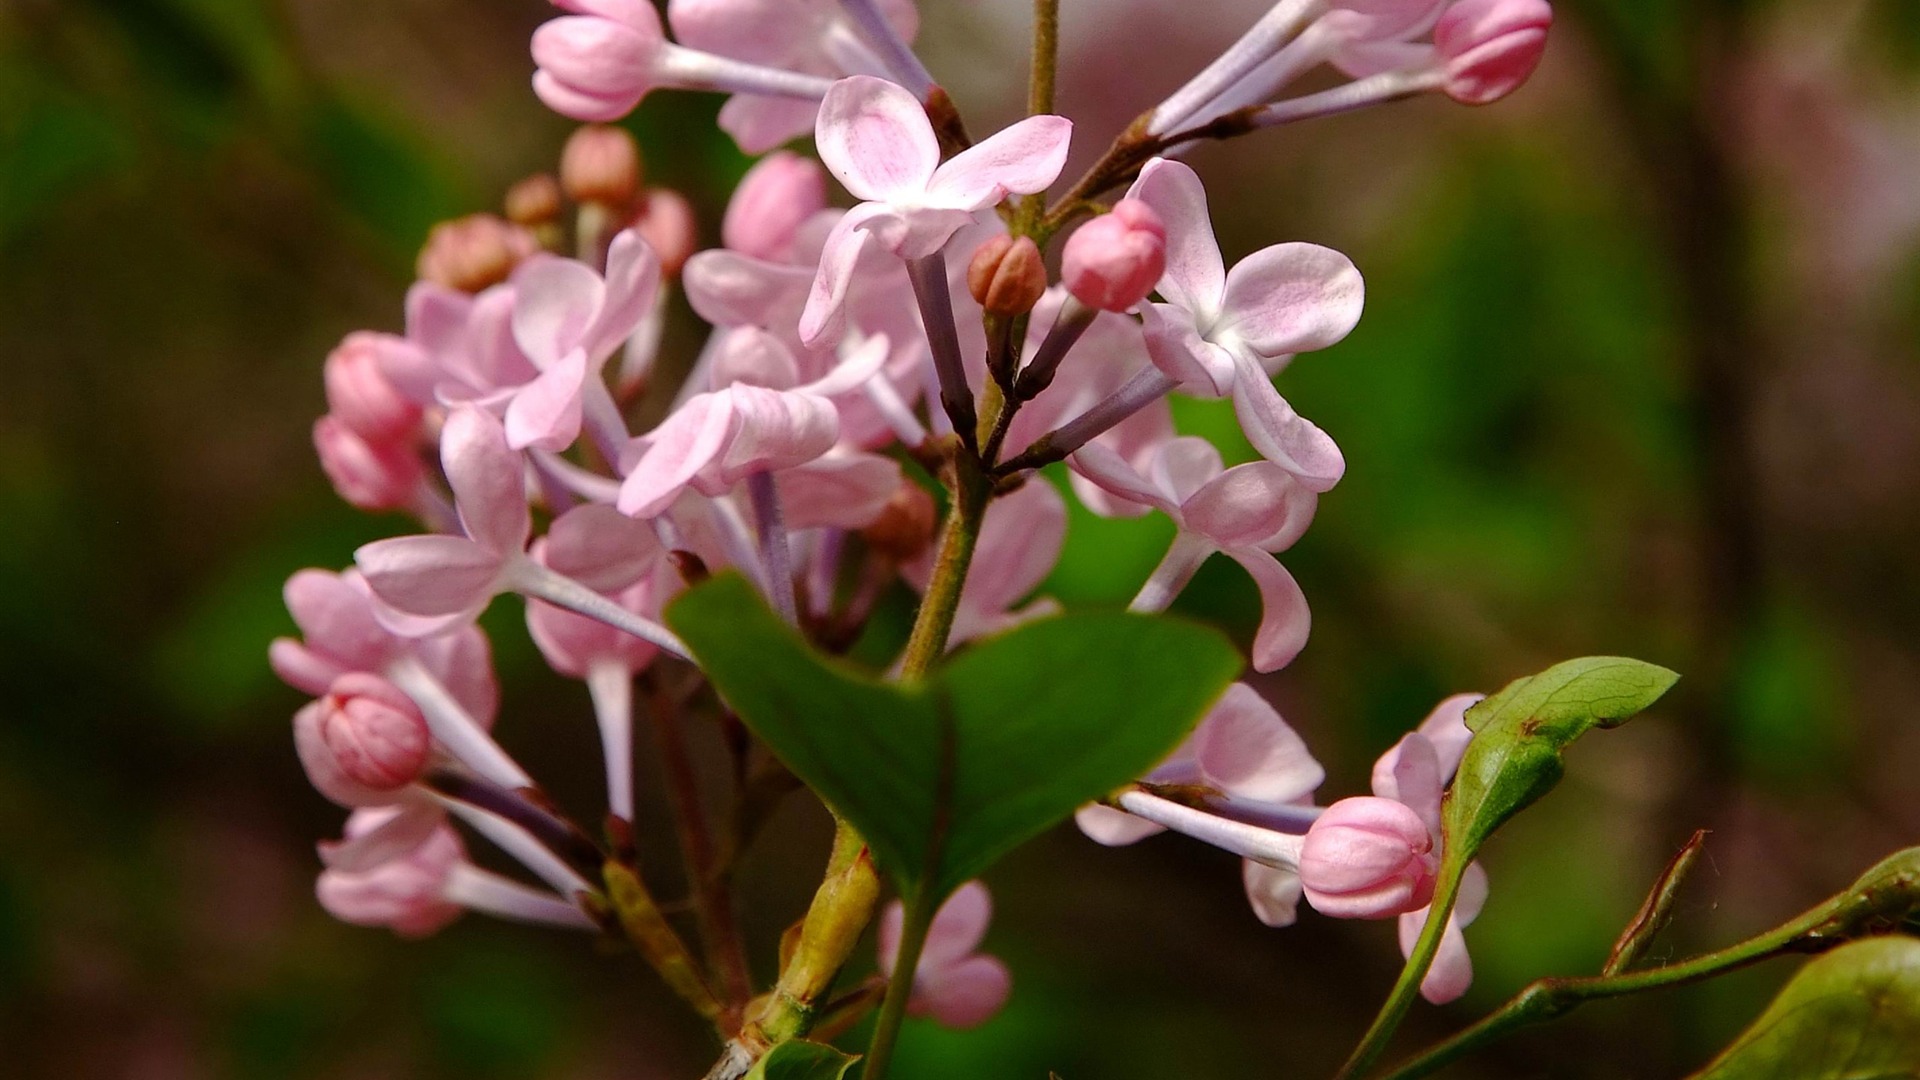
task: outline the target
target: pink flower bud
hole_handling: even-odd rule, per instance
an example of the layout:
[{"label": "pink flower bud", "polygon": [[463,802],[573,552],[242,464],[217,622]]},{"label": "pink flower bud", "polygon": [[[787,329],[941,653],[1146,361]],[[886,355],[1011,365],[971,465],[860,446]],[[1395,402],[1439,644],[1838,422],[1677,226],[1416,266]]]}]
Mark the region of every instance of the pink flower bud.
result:
[{"label": "pink flower bud", "polygon": [[354,332],[326,358],[323,374],[330,413],[362,438],[375,443],[403,443],[412,438],[421,418],[421,407],[402,395],[385,373],[382,358],[384,335],[368,332]]},{"label": "pink flower bud", "polygon": [[463,292],[476,293],[506,280],[517,264],[540,250],[537,240],[529,231],[492,214],[476,214],[434,225],[417,260],[416,269],[419,277]]},{"label": "pink flower bud", "polygon": [[1159,215],[1141,199],[1125,198],[1115,205],[1112,212],[1083,225],[1067,242],[1063,255],[1062,278],[1072,296],[1091,307],[1116,312],[1129,310],[1146,298],[1158,283],[1166,267],[1166,229]]},{"label": "pink flower bud", "polygon": [[562,210],[562,191],[557,181],[551,174],[541,173],[523,179],[508,189],[503,205],[507,219],[519,225],[531,228],[556,222]]},{"label": "pink flower bud", "polygon": [[640,150],[634,137],[623,128],[609,125],[594,124],[580,127],[568,139],[563,149],[559,169],[560,184],[567,195],[577,202],[624,208],[630,205],[639,193],[643,172]]},{"label": "pink flower bud", "polygon": [[733,195],[722,223],[723,246],[753,257],[771,261],[784,261],[791,252],[800,226],[827,206],[826,173],[817,162],[785,150],[768,155],[746,173]]},{"label": "pink flower bud", "polygon": [[1434,43],[1447,65],[1446,93],[1457,101],[1472,105],[1489,104],[1514,91],[1530,77],[1541,60],[1554,15],[1548,0],[1461,0],[1448,8],[1434,28]]},{"label": "pink flower bud", "polygon": [[321,702],[318,730],[321,742],[344,778],[376,793],[397,791],[419,778],[427,763],[432,741],[423,715],[407,696],[379,676],[352,672],[337,679]]},{"label": "pink flower bud", "polygon": [[669,278],[677,278],[682,267],[698,247],[698,223],[691,204],[679,193],[670,189],[656,187],[647,190],[631,226],[649,245],[660,260],[661,272]]},{"label": "pink flower bud", "polygon": [[410,506],[424,476],[424,467],[411,448],[401,444],[369,443],[337,417],[329,415],[316,420],[313,430],[313,440],[321,465],[341,498],[359,508],[372,511],[400,509]]},{"label": "pink flower bud", "polygon": [[1385,918],[1420,908],[1431,900],[1438,861],[1433,852],[1433,838],[1421,816],[1398,801],[1375,797],[1359,797],[1339,801],[1326,810],[1307,833],[1300,857],[1299,869],[1307,899],[1321,913],[1340,918]]},{"label": "pink flower bud", "polygon": [[1047,277],[1043,259],[1037,246],[1030,238],[999,235],[988,240],[978,248],[970,263],[967,276],[970,294],[988,313],[1004,317],[1018,316],[1031,311],[1047,290]]},{"label": "pink flower bud", "polygon": [[[445,898],[449,878],[466,857],[459,836],[443,823],[413,849],[363,870],[329,869],[320,874],[315,892],[321,905],[340,921],[365,926],[384,926],[405,937],[427,937],[458,918],[463,908]],[[349,821],[347,835],[350,840],[384,824],[395,812],[384,810],[358,810]]]}]

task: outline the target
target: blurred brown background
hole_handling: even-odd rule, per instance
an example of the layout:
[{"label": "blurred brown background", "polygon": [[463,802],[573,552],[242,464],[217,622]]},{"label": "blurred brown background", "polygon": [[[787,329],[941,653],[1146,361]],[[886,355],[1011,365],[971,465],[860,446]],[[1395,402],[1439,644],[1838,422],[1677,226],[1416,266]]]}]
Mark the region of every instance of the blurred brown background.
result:
[{"label": "blurred brown background", "polygon": [[[1660,865],[1696,825],[1715,830],[1668,947],[1707,947],[1759,929],[1841,887],[1875,857],[1919,839],[1920,559],[1920,7],[1906,0],[1561,0],[1554,44],[1535,82],[1490,110],[1426,100],[1280,131],[1199,154],[1229,258],[1286,238],[1338,246],[1369,276],[1369,315],[1348,342],[1289,371],[1288,395],[1343,443],[1351,471],[1289,563],[1315,604],[1315,640],[1299,662],[1263,686],[1330,765],[1329,797],[1360,790],[1372,758],[1446,692],[1486,689],[1570,655],[1621,652],[1660,662],[1689,676],[1658,715],[1580,745],[1570,780],[1488,852],[1494,899],[1469,935],[1480,975],[1463,1003],[1415,1012],[1406,1043],[1456,1027],[1538,975],[1593,970]],[[492,207],[509,182],[550,164],[569,128],[528,92],[527,35],[552,9],[529,0],[6,0],[0,32],[0,1075],[72,1078],[675,1078],[699,1075],[713,1049],[632,958],[599,956],[575,938],[468,920],[422,944],[332,923],[311,900],[312,842],[338,829],[338,814],[305,786],[287,738],[298,699],[265,669],[265,641],[289,629],[277,588],[296,567],[345,565],[355,544],[402,528],[341,507],[310,455],[322,355],[349,329],[396,329],[414,252],[434,220]],[[1324,1076],[1363,1029],[1398,964],[1390,927],[1319,919],[1269,932],[1244,909],[1232,860],[1170,838],[1108,852],[1063,828],[992,873],[1000,914],[989,943],[1017,972],[1012,1008],[970,1036],[910,1027],[900,1072],[914,1078]],[[1065,0],[1063,104],[1088,155],[1254,18],[1254,0]],[[1791,966],[1774,965],[1705,987],[1599,1006],[1459,1067],[1461,1076],[1672,1076],[1700,1063],[1754,1012]],[[507,603],[491,614],[507,695],[501,735],[552,788],[589,806],[598,769],[584,694],[545,672]],[[1026,40],[1020,4],[925,2],[927,57],[979,129],[1013,117]],[[661,96],[634,117],[654,180],[689,192],[710,235],[742,159],[711,130],[712,100]],[[803,904],[824,848],[818,813],[795,801],[744,879],[760,957]],[[1071,603],[1123,602],[1159,555],[1165,532],[1078,517],[1054,591]],[[1246,633],[1257,601],[1239,570],[1221,560],[1181,605]],[[1231,418],[1193,406],[1182,423],[1230,438]]]}]

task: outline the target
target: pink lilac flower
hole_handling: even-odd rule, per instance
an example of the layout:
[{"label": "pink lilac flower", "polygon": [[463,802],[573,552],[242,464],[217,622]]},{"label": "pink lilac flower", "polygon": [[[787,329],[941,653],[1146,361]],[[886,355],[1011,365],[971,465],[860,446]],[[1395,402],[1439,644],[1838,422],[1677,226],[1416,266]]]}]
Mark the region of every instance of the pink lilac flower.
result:
[{"label": "pink lilac flower", "polygon": [[369,511],[401,510],[419,506],[426,474],[418,456],[409,445],[370,441],[331,413],[316,420],[311,436],[320,464],[337,494],[350,505]]},{"label": "pink lilac flower", "polygon": [[1309,526],[1317,505],[1317,495],[1287,470],[1265,460],[1225,469],[1216,447],[1202,439],[1184,436],[1157,445],[1145,454],[1138,468],[1101,443],[1089,444],[1069,459],[1075,471],[1123,502],[1159,509],[1181,529],[1171,549],[1132,604],[1133,611],[1164,611],[1213,552],[1222,552],[1239,563],[1253,577],[1263,600],[1263,616],[1252,650],[1253,667],[1262,673],[1277,670],[1291,661],[1305,645],[1311,622],[1305,596],[1295,580],[1271,555],[1291,547]]},{"label": "pink lilac flower", "polygon": [[[995,957],[977,952],[992,917],[991,897],[984,883],[970,880],[945,901],[932,920],[915,973],[908,1008],[910,1015],[930,1017],[948,1028],[967,1029],[979,1026],[1000,1010],[1011,992],[1011,976],[1005,964]],[[896,900],[883,912],[878,931],[879,966],[884,976],[894,977],[904,923],[904,907]]]},{"label": "pink lilac flower", "polygon": [[826,173],[819,163],[786,150],[766,155],[749,170],[735,190],[722,221],[722,240],[725,247],[751,257],[776,262],[785,260],[791,255],[798,231],[809,218],[827,208]]},{"label": "pink lilac flower", "polygon": [[327,358],[323,371],[329,414],[361,438],[377,444],[409,444],[418,433],[422,416],[420,405],[404,396],[385,373],[382,357],[390,346],[391,336],[362,331],[349,334]]},{"label": "pink lilac flower", "polygon": [[1031,116],[978,143],[943,163],[937,138],[920,102],[897,84],[858,75],[836,83],[822,104],[815,137],[823,162],[861,203],[842,217],[826,241],[809,300],[798,325],[801,339],[811,345],[840,335],[850,285],[862,251],[870,241],[909,262],[934,255],[979,212],[1014,194],[1032,194],[1050,187],[1064,165],[1072,124],[1059,116]]},{"label": "pink lilac flower", "polygon": [[1116,312],[1130,311],[1151,293],[1166,268],[1166,229],[1158,214],[1145,202],[1130,198],[1118,201],[1111,212],[1086,223],[1070,237],[1063,251],[1061,278],[1071,296],[1092,308]]},{"label": "pink lilac flower", "polygon": [[1168,263],[1158,289],[1166,302],[1143,307],[1149,353],[1162,373],[1191,393],[1233,397],[1236,414],[1248,439],[1263,456],[1287,469],[1314,491],[1329,490],[1344,472],[1343,455],[1327,435],[1294,411],[1274,389],[1269,375],[1288,365],[1295,354],[1326,348],[1343,339],[1359,320],[1363,293],[1361,277],[1346,256],[1317,245],[1293,243],[1264,248],[1227,270],[1212,231],[1203,185],[1190,167],[1160,158],[1145,167],[1129,195],[1150,205],[1167,225]]},{"label": "pink lilac flower", "polygon": [[418,780],[429,760],[431,738],[426,720],[411,699],[378,675],[354,671],[336,679],[325,696],[299,712],[295,721],[296,748],[316,788],[343,805],[383,805],[395,800],[395,793]]}]

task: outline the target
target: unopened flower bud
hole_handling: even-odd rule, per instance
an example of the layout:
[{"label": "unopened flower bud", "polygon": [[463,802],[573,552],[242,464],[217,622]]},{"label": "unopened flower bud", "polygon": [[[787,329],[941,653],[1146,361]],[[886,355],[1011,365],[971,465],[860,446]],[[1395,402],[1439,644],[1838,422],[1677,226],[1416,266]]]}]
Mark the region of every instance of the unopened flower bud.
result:
[{"label": "unopened flower bud", "polygon": [[342,776],[353,783],[375,792],[393,792],[417,780],[426,766],[432,741],[424,718],[411,699],[380,677],[362,673],[350,673],[337,678],[322,701],[318,729],[320,740]]},{"label": "unopened flower bud", "polygon": [[559,218],[562,210],[562,193],[557,180],[551,174],[541,173],[523,179],[509,188],[504,201],[506,218],[515,223],[530,228],[551,224]]},{"label": "unopened flower bud", "polygon": [[790,253],[800,226],[827,206],[826,172],[817,162],[785,150],[767,156],[745,174],[729,203],[721,226],[724,247],[753,257],[771,261],[784,260]]},{"label": "unopened flower bud", "polygon": [[419,405],[402,395],[385,373],[381,357],[386,336],[368,331],[349,334],[327,358],[322,372],[330,413],[361,437],[376,443],[402,443],[411,439],[423,416]]},{"label": "unopened flower bud", "polygon": [[969,266],[967,278],[971,295],[990,314],[1003,317],[1014,317],[1031,312],[1047,288],[1047,277],[1040,250],[1030,238],[998,235],[983,243],[974,255]]},{"label": "unopened flower bud", "polygon": [[329,414],[317,420],[313,429],[313,442],[322,467],[340,498],[359,508],[372,511],[401,509],[412,505],[424,475],[424,469],[417,455],[407,445],[368,442],[338,418]]},{"label": "unopened flower bud", "polygon": [[566,143],[562,153],[559,174],[561,187],[575,202],[623,208],[631,204],[639,192],[643,174],[639,147],[632,135],[622,128],[610,125],[587,125],[576,130]]},{"label": "unopened flower bud", "polygon": [[1470,105],[1485,105],[1508,95],[1530,77],[1540,62],[1554,14],[1548,0],[1460,0],[1448,8],[1434,28],[1434,43],[1447,66],[1446,93],[1455,100]]},{"label": "unopened flower bud", "polygon": [[1127,198],[1116,204],[1111,212],[1084,225],[1069,238],[1063,253],[1062,278],[1070,293],[1082,303],[1097,309],[1119,312],[1129,310],[1149,296],[1166,268],[1166,229],[1158,214],[1142,200]]},{"label": "unopened flower bud", "polygon": [[662,273],[669,278],[676,278],[685,262],[698,247],[698,224],[691,204],[678,192],[664,188],[652,188],[647,191],[631,226],[653,249],[660,260]]},{"label": "unopened flower bud", "polygon": [[907,481],[900,485],[875,521],[861,532],[862,538],[879,553],[899,563],[909,562],[921,555],[931,543],[937,522],[937,509],[931,496],[915,482]]},{"label": "unopened flower bud", "polygon": [[419,277],[460,291],[476,293],[506,280],[517,264],[540,250],[536,238],[525,229],[492,214],[476,214],[433,226],[415,265]]},{"label": "unopened flower bud", "polygon": [[1437,867],[1432,836],[1425,822],[1411,808],[1395,800],[1360,796],[1337,802],[1320,815],[1306,835],[1298,863],[1306,899],[1321,913],[1340,918],[1384,918],[1419,909],[1431,900]]}]

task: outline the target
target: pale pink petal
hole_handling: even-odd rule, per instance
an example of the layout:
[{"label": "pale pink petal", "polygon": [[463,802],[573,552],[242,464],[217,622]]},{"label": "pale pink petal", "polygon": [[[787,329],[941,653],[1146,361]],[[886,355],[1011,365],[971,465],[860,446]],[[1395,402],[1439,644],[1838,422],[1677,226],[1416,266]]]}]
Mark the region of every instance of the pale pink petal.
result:
[{"label": "pale pink petal", "polygon": [[1384,776],[1377,762],[1373,780],[1376,794],[1402,802],[1421,816],[1435,836],[1439,834],[1441,801],[1443,796],[1443,783],[1439,760],[1433,743],[1417,731],[1405,736],[1390,753],[1392,762],[1391,771]]},{"label": "pale pink petal", "polygon": [[735,386],[729,392],[734,396],[734,433],[718,457],[692,481],[696,489],[711,496],[721,494],[753,473],[781,471],[815,459],[830,450],[838,439],[837,413],[830,401],[810,394],[777,391],[759,387]]},{"label": "pale pink petal", "polygon": [[1084,834],[1097,843],[1107,846],[1127,846],[1165,831],[1164,827],[1129,813],[1100,804],[1089,804],[1078,809],[1075,814],[1075,822]]},{"label": "pale pink petal", "polygon": [[635,229],[624,229],[610,243],[599,306],[579,345],[594,363],[602,362],[627,341],[641,321],[655,305],[661,281],[661,260],[653,248]]},{"label": "pale pink petal", "polygon": [[1346,337],[1357,324],[1363,308],[1364,288],[1360,274],[1347,257],[1331,249],[1307,243],[1287,243],[1263,249],[1236,264],[1227,276],[1222,315],[1208,336],[1223,343],[1229,333],[1264,359],[1325,349]]},{"label": "pale pink petal", "polygon": [[653,37],[664,36],[657,11],[648,0],[554,0],[555,6],[575,14],[600,16],[631,27],[642,34]]},{"label": "pale pink petal", "polygon": [[1344,473],[1345,461],[1337,445],[1320,429],[1302,417],[1281,397],[1260,365],[1249,356],[1236,357],[1236,375],[1233,398],[1236,416],[1249,441],[1263,456],[1294,474],[1310,491],[1323,492],[1336,485]]},{"label": "pale pink petal", "polygon": [[963,605],[982,613],[1002,613],[1039,586],[1057,565],[1066,536],[1066,505],[1050,482],[1035,479],[1013,494],[997,499],[987,510],[975,554],[974,567],[963,590]]},{"label": "pale pink petal", "polygon": [[984,937],[992,916],[991,894],[982,882],[975,880],[964,884],[943,903],[932,920],[920,962],[922,975],[933,973],[957,963],[974,952]]},{"label": "pale pink petal", "polygon": [[1224,473],[1224,465],[1218,449],[1207,439],[1188,436],[1169,439],[1159,447],[1147,472],[1153,483],[1176,505],[1186,504],[1199,491]]},{"label": "pale pink petal", "polygon": [[1198,395],[1221,396],[1230,393],[1236,381],[1234,359],[1225,349],[1203,338],[1190,312],[1181,306],[1149,303],[1141,306],[1145,346],[1152,363],[1169,377],[1178,380],[1185,391]]},{"label": "pale pink petal", "polygon": [[451,411],[441,433],[442,465],[455,496],[460,518],[470,538],[497,555],[522,552],[531,529],[522,458],[510,446],[500,420],[474,406],[462,406]]},{"label": "pale pink petal", "polygon": [[283,590],[283,598],[308,647],[345,666],[359,670],[380,670],[396,651],[394,639],[375,621],[365,586],[354,573],[340,574],[311,569],[299,571],[289,578]]},{"label": "pale pink petal", "polygon": [[837,342],[844,332],[845,309],[862,250],[870,240],[864,225],[885,211],[883,207],[864,203],[841,217],[827,237],[805,306],[798,323],[797,331],[801,341],[810,347]]},{"label": "pale pink petal", "polygon": [[1169,303],[1190,311],[1202,325],[1210,325],[1222,310],[1227,274],[1209,216],[1204,186],[1194,169],[1178,161],[1157,158],[1146,165],[1128,194],[1145,202],[1161,217],[1167,231],[1166,270],[1158,290]]},{"label": "pale pink petal", "polygon": [[[1458,999],[1471,985],[1473,970],[1469,953],[1459,921],[1450,918],[1444,931],[1438,952],[1421,986],[1421,996],[1434,1005],[1445,1004]],[[1400,916],[1398,930],[1403,955],[1410,955],[1430,912],[1426,907]]]},{"label": "pale pink petal", "polygon": [[1423,721],[1417,730],[1432,742],[1437,752],[1443,779],[1450,780],[1458,768],[1473,734],[1464,719],[1467,710],[1485,698],[1482,694],[1472,693],[1452,695],[1443,701]]},{"label": "pale pink petal", "polygon": [[888,903],[884,909],[876,929],[877,965],[882,975],[892,978],[897,963],[899,948],[904,929],[904,906],[901,901],[895,900]]},{"label": "pale pink petal", "polygon": [[277,638],[270,643],[268,655],[270,665],[277,676],[292,687],[314,695],[324,694],[334,679],[347,671],[340,664],[319,654],[292,638]]},{"label": "pale pink petal", "polygon": [[691,256],[682,272],[682,285],[690,305],[706,321],[723,327],[750,326],[769,328],[794,323],[805,306],[815,275],[810,267],[779,264],[717,248]]},{"label": "pale pink petal", "polygon": [[1044,115],[1028,117],[965,150],[940,166],[927,185],[926,196],[931,205],[973,211],[993,206],[1011,194],[1032,194],[1045,191],[1059,176],[1068,152],[1073,123],[1061,116]]},{"label": "pale pink petal", "polygon": [[532,448],[555,452],[564,451],[578,439],[582,425],[584,388],[588,374],[588,356],[577,347],[513,395],[506,410],[504,429],[508,447],[517,450]]},{"label": "pale pink petal", "polygon": [[652,527],[607,505],[587,504],[568,511],[553,522],[545,539],[544,564],[600,593],[613,593],[638,581],[656,566],[666,553]]},{"label": "pale pink petal", "polygon": [[708,373],[709,389],[721,390],[737,383],[783,390],[794,387],[800,379],[798,364],[790,349],[772,334],[754,327],[738,327],[723,334],[713,348]]},{"label": "pale pink petal", "polygon": [[489,642],[484,632],[476,626],[468,625],[443,634],[414,641],[411,647],[422,664],[444,685],[459,704],[484,728],[491,728],[498,710],[499,688],[493,667]]},{"label": "pale pink petal", "polygon": [[846,353],[841,361],[820,378],[794,389],[828,399],[855,392],[879,375],[891,355],[890,339],[885,335],[879,334],[868,338],[857,347]]},{"label": "pale pink petal", "polygon": [[816,126],[817,147],[823,162],[857,199],[879,202],[916,197],[926,188],[941,160],[936,136],[919,100],[895,83],[868,76],[855,76],[836,82],[822,101]]},{"label": "pale pink petal", "polygon": [[621,119],[634,109],[645,92],[646,86],[634,86],[624,93],[593,94],[571,87],[546,70],[537,70],[532,78],[532,87],[537,98],[555,112],[572,119],[584,122],[611,122]]},{"label": "pale pink petal", "polygon": [[404,614],[432,619],[456,615],[477,614],[495,593],[502,566],[501,554],[465,539],[446,536],[413,536],[377,541],[357,549],[354,559],[377,598]]},{"label": "pale pink petal", "polygon": [[1251,907],[1258,919],[1269,927],[1280,928],[1293,925],[1297,921],[1298,907],[1303,894],[1303,887],[1298,872],[1268,866],[1251,860],[1243,860],[1243,885]]},{"label": "pale pink petal", "polygon": [[328,868],[351,873],[367,870],[416,850],[437,832],[446,819],[445,812],[433,804],[422,800],[353,811],[342,841],[321,841],[317,846],[321,862]]},{"label": "pale pink petal", "polygon": [[971,956],[961,962],[922,979],[916,987],[909,1011],[930,1017],[945,1027],[960,1030],[975,1028],[984,1023],[1001,1009],[1010,995],[1011,975],[1004,963],[993,956]]},{"label": "pale pink petal", "polygon": [[1233,467],[1198,489],[1180,507],[1186,528],[1223,548],[1256,548],[1269,551],[1285,550],[1305,532],[1317,505],[1317,497],[1284,468],[1264,461]]},{"label": "pale pink petal", "polygon": [[737,186],[725,212],[721,234],[726,248],[754,258],[772,260],[784,259],[793,249],[796,234],[809,217],[827,207],[826,174],[816,161],[785,151],[768,155],[750,169]]},{"label": "pale pink petal", "polygon": [[1312,794],[1325,779],[1325,772],[1300,737],[1259,693],[1244,683],[1234,683],[1206,717],[1194,736],[1194,750],[1205,778],[1228,795],[1272,803],[1290,803]]},{"label": "pale pink petal", "polygon": [[583,341],[606,295],[606,285],[591,268],[573,260],[542,255],[520,264],[511,280],[516,294],[512,318],[513,336],[523,353],[542,369],[552,366]]},{"label": "pale pink petal", "polygon": [[735,93],[720,109],[717,126],[733,138],[741,151],[750,155],[768,151],[816,130],[819,103],[806,99]]},{"label": "pale pink petal", "polygon": [[1179,508],[1155,485],[1112,450],[1096,442],[1087,445],[1070,457],[1068,463],[1073,470],[1113,496],[1138,505],[1154,507],[1178,519]]},{"label": "pale pink petal", "polygon": [[779,474],[777,488],[783,519],[789,529],[828,527],[858,530],[874,523],[886,509],[890,499],[904,481],[898,462],[874,453],[836,451]]},{"label": "pale pink petal", "polygon": [[734,395],[732,390],[695,395],[672,414],[648,438],[649,447],[623,482],[616,505],[621,512],[639,518],[653,518],[668,508],[700,471],[708,466],[723,449],[734,427]]},{"label": "pale pink petal", "polygon": [[1236,549],[1224,552],[1242,565],[1252,577],[1261,595],[1263,610],[1261,622],[1254,639],[1251,658],[1255,670],[1264,673],[1279,670],[1291,662],[1306,645],[1311,625],[1311,616],[1304,593],[1292,575],[1268,553],[1257,549]]}]

